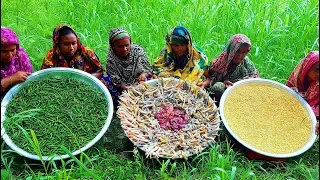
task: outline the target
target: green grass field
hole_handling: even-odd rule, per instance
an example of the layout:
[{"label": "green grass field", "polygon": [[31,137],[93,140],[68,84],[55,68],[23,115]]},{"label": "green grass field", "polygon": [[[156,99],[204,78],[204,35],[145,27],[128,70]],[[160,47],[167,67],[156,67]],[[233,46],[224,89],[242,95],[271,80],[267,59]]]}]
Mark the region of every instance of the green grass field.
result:
[{"label": "green grass field", "polygon": [[[284,83],[297,63],[310,51],[319,49],[319,4],[317,0],[306,0],[294,1],[280,0],[276,1],[258,0],[232,0],[228,1],[210,0],[124,0],[120,1],[102,0],[2,0],[1,5],[1,25],[12,28],[20,38],[21,45],[25,48],[31,59],[35,71],[39,70],[43,58],[52,46],[52,31],[58,24],[67,23],[75,28],[83,44],[95,50],[104,67],[107,53],[109,31],[114,27],[125,27],[132,36],[133,41],[143,46],[146,50],[152,64],[165,44],[164,36],[173,26],[182,25],[188,28],[195,44],[203,49],[210,60],[219,55],[226,43],[233,34],[240,33],[246,34],[252,42],[252,49],[249,54],[250,59],[254,62],[262,77]],[[1,179],[90,179],[164,179],[311,179],[319,179],[319,137],[311,149],[297,157],[291,158],[286,163],[262,161],[249,161],[245,156],[243,151],[230,142],[228,134],[223,131],[218,139],[216,146],[209,148],[201,154],[186,161],[179,160],[173,161],[163,159],[155,160],[145,159],[144,154],[135,150],[124,155],[108,148],[103,140],[79,156],[64,161],[43,163],[22,158],[9,150],[2,150],[1,155]]]}]

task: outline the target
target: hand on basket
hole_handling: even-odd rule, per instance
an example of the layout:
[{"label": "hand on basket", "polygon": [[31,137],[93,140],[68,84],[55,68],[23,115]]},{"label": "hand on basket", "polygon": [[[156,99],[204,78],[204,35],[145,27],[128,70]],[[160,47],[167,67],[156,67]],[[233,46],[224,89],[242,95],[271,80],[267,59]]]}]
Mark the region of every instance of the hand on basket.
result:
[{"label": "hand on basket", "polygon": [[225,80],[224,83],[226,87],[227,88],[234,85],[233,84],[231,81]]},{"label": "hand on basket", "polygon": [[208,86],[209,86],[210,82],[210,80],[208,77],[205,81],[197,83],[197,86],[201,87],[199,88],[204,88]]},{"label": "hand on basket", "polygon": [[121,90],[127,90],[127,86],[126,85],[122,83],[120,86]]},{"label": "hand on basket", "polygon": [[144,82],[147,81],[148,74],[146,73],[141,73],[140,76],[139,76],[137,81],[140,83],[140,82]]}]

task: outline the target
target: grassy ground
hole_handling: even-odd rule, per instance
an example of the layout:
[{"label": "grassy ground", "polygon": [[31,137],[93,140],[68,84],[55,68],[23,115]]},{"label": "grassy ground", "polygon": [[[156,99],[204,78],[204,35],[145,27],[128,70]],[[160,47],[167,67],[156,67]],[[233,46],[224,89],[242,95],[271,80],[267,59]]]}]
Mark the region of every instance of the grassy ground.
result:
[{"label": "grassy ground", "polygon": [[[22,0],[10,1],[1,1],[1,25],[10,27],[18,34],[21,43],[30,56],[35,70],[39,70],[43,58],[48,50],[52,45],[52,31],[55,26],[62,23],[67,23],[73,26],[80,36],[82,43],[95,50],[104,67],[107,53],[109,31],[114,27],[124,27],[131,33],[133,41],[144,46],[151,62],[155,60],[160,50],[165,44],[164,37],[169,30],[177,25],[184,25],[189,29],[194,42],[204,50],[210,60],[219,55],[228,40],[233,34],[240,33],[246,34],[251,40],[253,46],[249,56],[259,70],[261,77],[275,80],[284,83],[298,61],[310,51],[319,49],[318,1],[314,0],[289,1],[283,0],[276,1],[258,0],[233,0],[229,1],[209,0],[178,0],[174,1],[158,0],[132,0],[128,1],[94,0],[90,1],[82,0],[44,0],[40,1],[32,0]],[[234,142],[229,140],[230,136],[223,130],[217,144],[201,154],[186,161],[171,161],[164,159],[155,160],[145,159],[143,153],[128,146],[128,152],[116,151],[113,145],[118,142],[110,140],[107,135],[94,146],[81,155],[62,162],[51,162],[43,164],[39,162],[25,159],[8,150],[2,150],[1,155],[1,175],[3,179],[78,179],[98,178],[107,179],[254,179],[319,179],[319,143],[318,139],[312,148],[300,156],[289,159],[286,163],[247,160],[242,149]]]}]

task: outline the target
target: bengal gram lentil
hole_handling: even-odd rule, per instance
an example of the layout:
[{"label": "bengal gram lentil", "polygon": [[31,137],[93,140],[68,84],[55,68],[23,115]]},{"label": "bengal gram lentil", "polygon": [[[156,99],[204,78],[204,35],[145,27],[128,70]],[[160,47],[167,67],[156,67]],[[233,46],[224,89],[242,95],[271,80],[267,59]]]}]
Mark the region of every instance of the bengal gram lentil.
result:
[{"label": "bengal gram lentil", "polygon": [[285,154],[292,153],[302,148],[308,141],[311,135],[312,131],[311,132],[312,125],[307,112],[299,101],[295,97],[284,90],[268,84],[262,83],[249,83],[240,86],[232,91],[227,98],[224,107],[224,111],[227,122],[232,131],[242,140],[249,145],[264,152],[276,154]]},{"label": "bengal gram lentil", "polygon": [[[81,81],[67,77],[55,77],[51,79],[31,81],[24,87],[12,98],[7,107],[6,114],[7,119],[5,120],[4,125],[7,134],[17,146],[30,153],[35,154],[34,150],[20,129],[17,124],[26,130],[30,135],[30,130],[34,131],[37,137],[41,150],[43,156],[50,156],[56,154],[61,155],[66,154],[60,149],[60,145],[64,145],[71,153],[83,147],[93,139],[101,130],[106,120],[107,114],[107,101],[102,92],[95,88]],[[28,118],[13,118],[15,114],[31,109],[41,109],[35,116]]]}]

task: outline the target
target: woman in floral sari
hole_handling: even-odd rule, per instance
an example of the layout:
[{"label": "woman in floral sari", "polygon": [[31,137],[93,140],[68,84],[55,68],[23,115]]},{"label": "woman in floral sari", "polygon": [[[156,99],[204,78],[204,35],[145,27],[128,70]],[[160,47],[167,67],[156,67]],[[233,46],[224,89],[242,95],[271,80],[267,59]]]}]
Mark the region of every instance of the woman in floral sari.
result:
[{"label": "woman in floral sari", "polygon": [[[308,103],[311,107],[317,119],[318,120],[319,120],[319,51],[311,51],[308,55],[299,62],[292,73],[291,74],[286,84],[286,85],[294,90],[302,96]],[[316,134],[318,134],[319,123],[317,120]]]},{"label": "woman in floral sari", "polygon": [[157,59],[153,65],[153,69],[155,74],[159,77],[173,77],[188,81],[192,83],[197,84],[201,83],[204,78],[205,80],[204,74],[206,70],[208,65],[208,61],[207,57],[199,47],[194,46],[189,31],[185,27],[181,26],[177,26],[170,31],[166,37],[166,47],[161,50],[160,54]]},{"label": "woman in floral sari", "polygon": [[243,79],[259,77],[258,72],[253,63],[246,55],[248,54],[251,49],[251,43],[248,37],[242,34],[236,34],[231,38],[222,53],[215,59],[211,62],[209,70],[209,74],[210,78],[206,78],[208,79],[200,86],[205,87],[210,85],[208,89],[209,93],[213,93],[215,99],[219,102],[222,95],[226,88],[230,87],[236,82]]},{"label": "woman in floral sari", "polygon": [[82,44],[76,33],[72,28],[72,27],[68,25],[63,24],[56,27],[53,32],[53,48],[49,50],[47,54],[43,60],[43,63],[41,69],[56,67],[66,67],[78,69],[86,72],[91,74],[100,79],[103,73],[103,70],[101,65],[99,59],[93,50],[83,45]]},{"label": "woman in floral sari", "polygon": [[33,72],[33,68],[31,63],[29,57],[23,48],[20,46],[18,36],[9,28],[5,27],[1,27],[1,100],[9,89],[14,85],[25,81],[27,77]]}]

